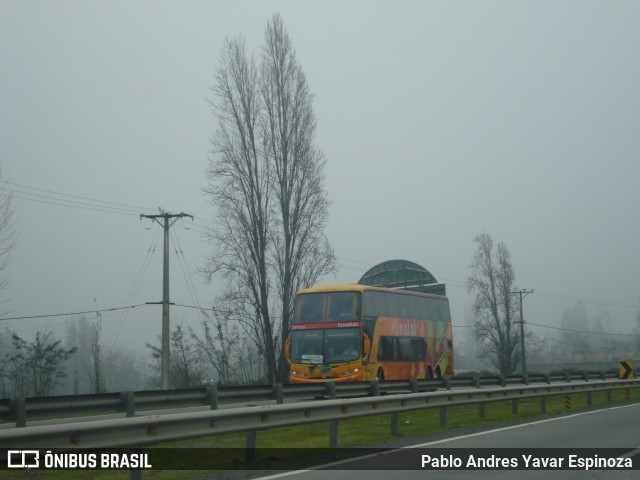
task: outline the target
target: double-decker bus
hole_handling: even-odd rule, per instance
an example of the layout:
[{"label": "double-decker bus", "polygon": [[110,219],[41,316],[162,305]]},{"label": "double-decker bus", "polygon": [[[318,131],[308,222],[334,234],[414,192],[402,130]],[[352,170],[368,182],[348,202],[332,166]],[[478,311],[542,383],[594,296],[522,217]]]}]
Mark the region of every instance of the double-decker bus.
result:
[{"label": "double-decker bus", "polygon": [[406,379],[427,379],[453,375],[452,327],[448,299],[443,296],[355,284],[315,287],[300,291],[296,297],[291,332],[285,348],[285,355],[290,364],[290,378],[292,383],[313,383],[333,379],[337,382]]}]

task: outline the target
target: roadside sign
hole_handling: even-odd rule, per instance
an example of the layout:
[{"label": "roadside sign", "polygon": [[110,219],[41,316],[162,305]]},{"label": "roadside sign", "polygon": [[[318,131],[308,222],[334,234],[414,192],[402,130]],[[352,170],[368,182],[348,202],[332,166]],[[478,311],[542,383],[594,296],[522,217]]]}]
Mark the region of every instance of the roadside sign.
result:
[{"label": "roadside sign", "polygon": [[622,379],[630,379],[634,378],[633,363],[630,361],[622,361],[624,362],[620,362],[619,373],[619,378]]}]

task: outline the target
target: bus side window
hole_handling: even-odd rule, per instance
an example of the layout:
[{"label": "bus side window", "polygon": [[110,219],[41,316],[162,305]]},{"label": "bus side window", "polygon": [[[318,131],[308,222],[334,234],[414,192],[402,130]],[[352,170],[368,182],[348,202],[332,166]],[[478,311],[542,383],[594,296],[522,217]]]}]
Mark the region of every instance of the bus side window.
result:
[{"label": "bus side window", "polygon": [[386,337],[379,337],[379,342],[377,356],[378,361],[384,360],[386,359],[385,354],[385,341]]},{"label": "bus side window", "polygon": [[380,337],[378,351],[378,361],[382,360],[385,361],[392,361],[397,359],[397,352],[395,347],[397,343],[393,341],[398,339],[396,337],[384,336]]},{"label": "bus side window", "polygon": [[424,339],[420,338],[413,338],[411,342],[412,360],[417,361],[424,361],[426,357],[426,344]]},{"label": "bus side window", "polygon": [[399,343],[401,348],[400,357],[399,359],[403,361],[414,361],[415,357],[414,344],[414,339],[405,337],[399,339]]}]

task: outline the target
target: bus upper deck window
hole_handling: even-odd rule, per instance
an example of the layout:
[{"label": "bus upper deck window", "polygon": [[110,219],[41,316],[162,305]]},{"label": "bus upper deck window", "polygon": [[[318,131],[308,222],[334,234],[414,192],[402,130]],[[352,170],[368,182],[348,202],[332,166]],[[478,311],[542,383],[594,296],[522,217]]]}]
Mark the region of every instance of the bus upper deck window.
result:
[{"label": "bus upper deck window", "polygon": [[308,294],[298,296],[296,300],[294,319],[294,323],[318,323],[322,321],[323,312],[324,296],[323,294]]},{"label": "bus upper deck window", "polygon": [[358,296],[353,292],[337,292],[330,294],[329,301],[330,302],[328,320],[331,321],[352,321],[357,319],[357,315],[355,302]]}]

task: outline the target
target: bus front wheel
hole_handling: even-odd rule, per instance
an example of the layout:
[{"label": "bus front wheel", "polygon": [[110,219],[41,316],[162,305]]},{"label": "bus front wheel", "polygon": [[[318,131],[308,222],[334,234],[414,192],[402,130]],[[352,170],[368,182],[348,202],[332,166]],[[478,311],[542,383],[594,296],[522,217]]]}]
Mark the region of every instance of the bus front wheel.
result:
[{"label": "bus front wheel", "polygon": [[384,381],[384,371],[380,367],[377,371],[376,379],[379,381]]}]

